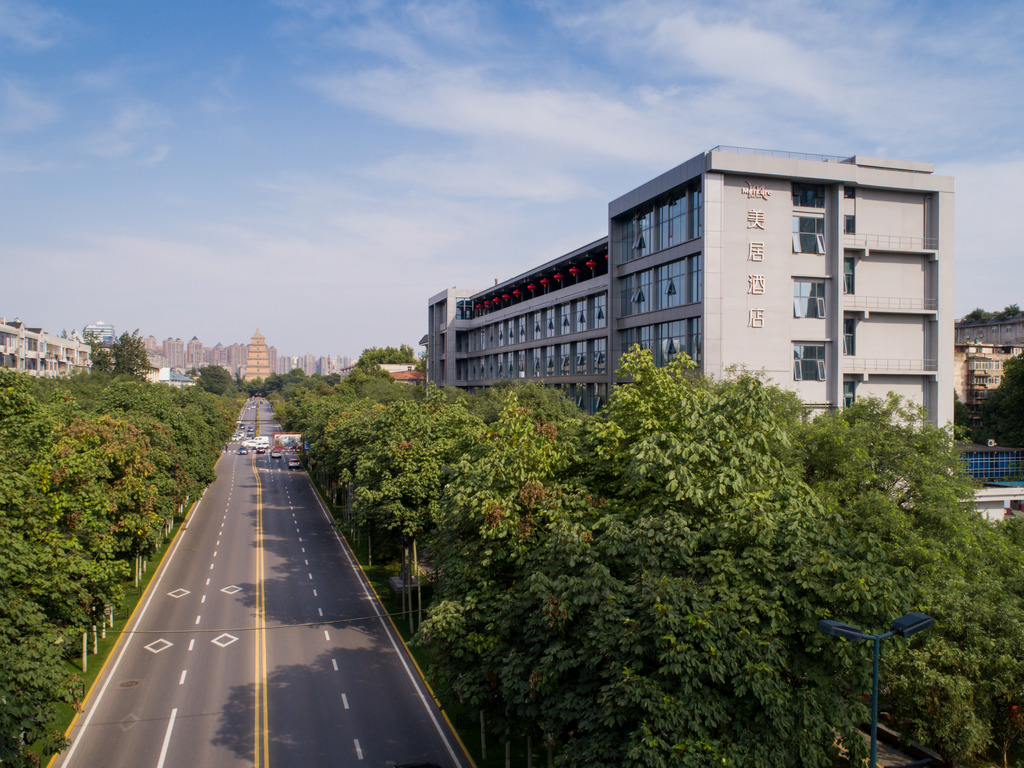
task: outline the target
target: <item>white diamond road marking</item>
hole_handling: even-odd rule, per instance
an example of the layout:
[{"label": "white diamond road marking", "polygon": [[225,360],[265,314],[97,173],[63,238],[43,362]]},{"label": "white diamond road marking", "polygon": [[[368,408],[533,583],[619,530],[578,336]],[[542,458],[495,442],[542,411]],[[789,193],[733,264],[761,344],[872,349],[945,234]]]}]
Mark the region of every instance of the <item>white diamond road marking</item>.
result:
[{"label": "white diamond road marking", "polygon": [[173,645],[174,644],[162,638],[161,638],[143,647],[152,653],[157,654]]},{"label": "white diamond road marking", "polygon": [[242,590],[242,588],[235,585],[231,585],[220,590],[220,591],[224,593],[229,595],[234,594]]},{"label": "white diamond road marking", "polygon": [[238,640],[238,638],[228,633],[224,633],[211,640],[212,643],[222,648],[226,647],[234,642]]},{"label": "white diamond road marking", "polygon": [[173,598],[177,599],[191,593],[189,590],[182,588],[178,589],[168,593],[167,594]]}]

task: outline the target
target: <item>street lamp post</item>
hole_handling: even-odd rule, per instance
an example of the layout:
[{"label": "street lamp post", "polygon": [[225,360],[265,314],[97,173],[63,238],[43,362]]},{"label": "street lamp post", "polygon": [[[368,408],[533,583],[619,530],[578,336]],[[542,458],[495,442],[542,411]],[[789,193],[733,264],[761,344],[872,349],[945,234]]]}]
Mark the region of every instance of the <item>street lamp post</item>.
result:
[{"label": "street lamp post", "polygon": [[869,768],[877,768],[877,746],[878,690],[880,645],[881,641],[895,635],[907,638],[918,632],[931,627],[935,623],[933,618],[921,612],[912,612],[893,620],[890,625],[890,631],[880,634],[870,634],[850,625],[836,621],[823,619],[818,621],[818,630],[826,634],[852,640],[870,640],[873,644],[873,675],[871,729],[871,750]]}]

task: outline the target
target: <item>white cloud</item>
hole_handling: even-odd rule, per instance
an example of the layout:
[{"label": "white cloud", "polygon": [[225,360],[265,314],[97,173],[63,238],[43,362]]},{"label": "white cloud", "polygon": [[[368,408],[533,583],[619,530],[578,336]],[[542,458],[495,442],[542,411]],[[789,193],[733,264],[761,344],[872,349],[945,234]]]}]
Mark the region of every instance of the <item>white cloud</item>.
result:
[{"label": "white cloud", "polygon": [[399,124],[475,139],[526,141],[558,148],[574,156],[591,155],[628,160],[662,157],[677,141],[670,114],[650,114],[622,101],[591,92],[577,92],[530,86],[502,86],[484,81],[475,70],[404,71],[391,69],[371,71],[352,76],[325,77],[309,81],[309,85],[333,101],[389,118]]},{"label": "white cloud", "polygon": [[38,96],[22,85],[6,79],[0,86],[0,130],[12,132],[33,131],[45,125],[56,122],[60,118],[61,110],[57,105]]},{"label": "white cloud", "polygon": [[110,119],[108,125],[86,137],[84,145],[86,151],[97,156],[114,159],[132,154],[141,148],[145,151],[156,152],[151,136],[167,125],[167,120],[162,111],[154,105],[144,102],[138,101],[129,105],[117,109]]},{"label": "white cloud", "polygon": [[58,12],[42,8],[36,4],[14,0],[0,0],[0,39],[6,39],[17,47],[31,51],[38,51],[50,48],[57,42],[63,29],[66,25],[66,19]]}]

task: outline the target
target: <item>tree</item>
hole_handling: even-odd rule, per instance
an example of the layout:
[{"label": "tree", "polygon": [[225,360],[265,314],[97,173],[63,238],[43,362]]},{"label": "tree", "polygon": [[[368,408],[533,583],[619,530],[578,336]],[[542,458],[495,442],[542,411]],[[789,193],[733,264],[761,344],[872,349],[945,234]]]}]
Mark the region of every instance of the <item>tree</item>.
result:
[{"label": "tree", "polygon": [[497,421],[504,412],[505,404],[510,392],[514,392],[518,403],[529,410],[535,419],[556,424],[565,428],[577,429],[586,415],[566,395],[563,390],[537,382],[509,382],[482,389],[466,398],[467,408],[488,424]]},{"label": "tree", "polygon": [[417,360],[413,348],[405,343],[398,347],[372,347],[364,350],[355,365],[359,368],[367,368],[374,367],[384,364],[416,364]]},{"label": "tree", "polygon": [[1019,356],[1006,360],[999,385],[982,404],[982,425],[980,431],[982,439],[990,438],[996,440],[999,444],[1009,446],[1024,446],[1024,356]]},{"label": "tree", "polygon": [[218,395],[223,395],[228,393],[233,387],[231,374],[223,367],[215,365],[210,365],[202,368],[199,375],[198,384],[206,391]]},{"label": "tree", "polygon": [[738,765],[831,765],[837,733],[856,753],[865,751],[854,728],[867,714],[856,695],[871,685],[866,649],[852,648],[838,654],[815,629],[818,618],[832,616],[871,627],[901,604],[900,570],[872,562],[872,537],[845,533],[840,518],[820,506],[809,489],[775,456],[777,442],[786,442],[763,384],[748,376],[720,386],[692,378],[681,361],[656,369],[648,352],[633,351],[623,358],[623,372],[633,383],[616,389],[602,417],[587,423],[582,442],[534,420],[512,398],[503,417],[455,470],[451,506],[438,528],[439,600],[420,636],[437,653],[437,682],[515,731],[534,727],[561,744],[564,765]]},{"label": "tree", "polygon": [[91,348],[90,355],[90,359],[91,371],[107,374],[111,372],[113,368],[113,358],[109,347],[101,342],[98,337],[93,331],[83,330],[84,338]]},{"label": "tree", "polygon": [[989,322],[992,318],[992,313],[980,308],[976,308],[962,318],[960,322]]}]

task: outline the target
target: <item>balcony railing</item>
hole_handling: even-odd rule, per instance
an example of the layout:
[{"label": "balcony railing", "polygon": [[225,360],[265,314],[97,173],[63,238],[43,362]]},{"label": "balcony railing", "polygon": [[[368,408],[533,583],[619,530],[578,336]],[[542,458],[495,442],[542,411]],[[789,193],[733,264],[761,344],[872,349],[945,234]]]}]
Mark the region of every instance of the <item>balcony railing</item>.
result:
[{"label": "balcony railing", "polygon": [[885,359],[854,357],[844,357],[844,370],[848,372],[906,372],[910,373],[924,371],[937,371],[937,363],[936,359]]},{"label": "balcony railing", "polygon": [[844,308],[914,311],[937,311],[937,300],[933,298],[889,297],[879,297],[845,294]]},{"label": "balcony railing", "polygon": [[904,251],[925,251],[938,249],[938,242],[936,238],[917,237],[893,235],[853,234],[845,236],[845,244],[869,248]]}]

